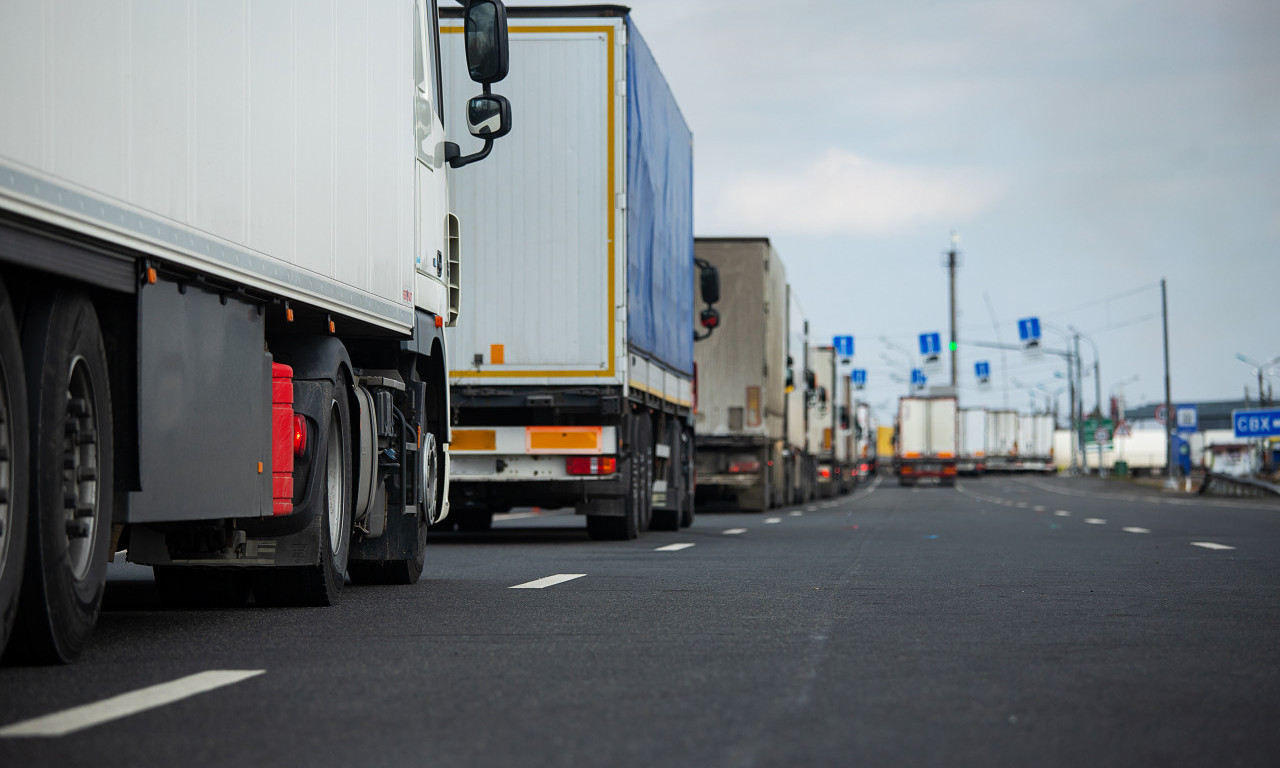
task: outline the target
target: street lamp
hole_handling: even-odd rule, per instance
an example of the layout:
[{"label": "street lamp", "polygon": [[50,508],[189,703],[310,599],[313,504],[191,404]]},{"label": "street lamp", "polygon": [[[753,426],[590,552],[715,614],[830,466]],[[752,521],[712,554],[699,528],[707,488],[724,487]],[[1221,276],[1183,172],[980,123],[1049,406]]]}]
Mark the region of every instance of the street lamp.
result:
[{"label": "street lamp", "polygon": [[1264,401],[1263,386],[1263,376],[1265,371],[1270,376],[1268,369],[1280,362],[1280,356],[1275,357],[1264,363],[1260,363],[1240,353],[1236,353],[1236,358],[1253,368],[1253,374],[1257,376],[1258,382],[1258,396],[1260,405],[1267,405]]},{"label": "street lamp", "polygon": [[1077,329],[1073,326],[1068,326],[1069,330],[1080,338],[1084,338],[1092,347],[1094,358],[1093,374],[1095,379],[1095,386],[1096,408],[1098,417],[1102,418],[1101,407],[1101,391],[1099,367],[1099,353],[1098,348],[1094,340]]}]

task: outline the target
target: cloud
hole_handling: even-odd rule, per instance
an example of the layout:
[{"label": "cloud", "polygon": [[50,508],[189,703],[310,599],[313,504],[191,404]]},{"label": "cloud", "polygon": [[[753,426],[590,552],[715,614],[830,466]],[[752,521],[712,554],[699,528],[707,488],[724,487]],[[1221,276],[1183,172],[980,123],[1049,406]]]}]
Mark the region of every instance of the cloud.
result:
[{"label": "cloud", "polygon": [[727,231],[763,230],[775,233],[884,235],[903,231],[923,223],[958,224],[988,208],[997,199],[996,185],[979,174],[961,169],[902,167],[878,162],[833,148],[815,162],[805,167],[766,171],[749,171],[730,181],[712,206],[711,216],[713,227]]}]

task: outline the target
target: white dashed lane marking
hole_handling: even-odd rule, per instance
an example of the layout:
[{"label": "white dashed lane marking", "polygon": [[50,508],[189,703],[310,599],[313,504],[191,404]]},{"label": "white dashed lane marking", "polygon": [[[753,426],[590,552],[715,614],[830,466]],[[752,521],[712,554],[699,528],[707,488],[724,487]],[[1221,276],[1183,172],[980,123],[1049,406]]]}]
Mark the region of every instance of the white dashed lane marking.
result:
[{"label": "white dashed lane marking", "polygon": [[510,587],[510,589],[540,589],[559,584],[583,577],[587,574],[557,574]]},{"label": "white dashed lane marking", "polygon": [[1212,542],[1192,542],[1190,545],[1212,550],[1234,550],[1235,547]]},{"label": "white dashed lane marking", "polygon": [[675,543],[656,548],[654,551],[661,552],[671,552],[680,551],[695,546],[695,543]]},{"label": "white dashed lane marking", "polygon": [[766,518],[763,522],[765,524],[777,524],[781,522],[781,518],[775,517]]},{"label": "white dashed lane marking", "polygon": [[1148,534],[1151,532],[1149,529],[1138,527],[1126,527],[1121,530],[1127,532],[1137,534]]},{"label": "white dashed lane marking", "polygon": [[1072,514],[1066,510],[1057,510],[1053,513],[1057,516],[1064,517],[1070,516]]},{"label": "white dashed lane marking", "polygon": [[1083,522],[1087,524],[1096,525],[1105,525],[1107,520],[1096,518],[1086,518]]},{"label": "white dashed lane marking", "polygon": [[210,670],[74,708],[24,721],[0,728],[0,737],[58,737],[168,704],[263,674],[266,670]]},{"label": "white dashed lane marking", "polygon": [[736,535],[746,533],[748,529],[744,528],[731,528],[723,531],[723,535]]},{"label": "white dashed lane marking", "polygon": [[803,516],[804,512],[797,510],[789,512],[789,516],[796,517]]}]

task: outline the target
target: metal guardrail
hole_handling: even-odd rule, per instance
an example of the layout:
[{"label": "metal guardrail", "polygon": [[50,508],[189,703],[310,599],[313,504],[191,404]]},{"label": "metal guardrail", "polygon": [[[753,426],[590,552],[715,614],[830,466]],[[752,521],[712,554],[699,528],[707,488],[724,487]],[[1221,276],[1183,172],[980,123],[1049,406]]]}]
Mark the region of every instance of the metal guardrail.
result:
[{"label": "metal guardrail", "polygon": [[1280,486],[1264,481],[1247,477],[1241,477],[1212,473],[1206,473],[1198,491],[1199,495],[1212,493],[1224,495],[1253,497],[1280,496]]}]

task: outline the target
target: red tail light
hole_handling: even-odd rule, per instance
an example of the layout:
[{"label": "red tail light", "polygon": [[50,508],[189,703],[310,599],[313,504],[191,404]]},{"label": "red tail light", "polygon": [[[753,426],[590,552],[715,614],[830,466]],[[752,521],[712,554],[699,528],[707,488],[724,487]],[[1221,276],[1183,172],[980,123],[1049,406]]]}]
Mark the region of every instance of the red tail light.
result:
[{"label": "red tail light", "polygon": [[571,475],[610,475],[616,472],[616,457],[576,456],[566,457],[566,472]]},{"label": "red tail light", "polygon": [[760,463],[757,461],[745,461],[743,462],[736,462],[729,465],[728,472],[733,474],[744,473],[748,474],[760,471]]},{"label": "red tail light", "polygon": [[820,473],[821,477],[826,478],[831,478],[831,473],[830,469],[826,468],[821,468]]},{"label": "red tail light", "polygon": [[305,452],[307,445],[307,432],[305,418],[301,415],[295,414],[294,419],[294,426],[293,449],[296,456],[302,456]]}]

